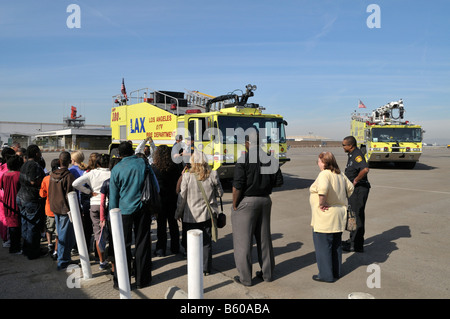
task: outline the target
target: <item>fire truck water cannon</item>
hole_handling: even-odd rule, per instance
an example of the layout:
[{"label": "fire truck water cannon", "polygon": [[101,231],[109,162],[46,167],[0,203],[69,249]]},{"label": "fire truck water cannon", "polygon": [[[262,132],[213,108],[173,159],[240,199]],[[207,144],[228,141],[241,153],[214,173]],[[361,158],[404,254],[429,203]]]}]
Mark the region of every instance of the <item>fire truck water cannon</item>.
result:
[{"label": "fire truck water cannon", "polygon": [[[225,107],[233,107],[238,106],[243,107],[247,105],[248,98],[254,96],[253,90],[254,92],[257,88],[257,86],[255,85],[248,84],[246,87],[246,92],[244,93],[240,96],[236,94],[232,93],[227,94],[216,97],[208,101],[206,105],[206,112],[209,112],[211,104],[224,101],[230,101],[230,103],[226,104]],[[254,106],[254,104],[251,105]]]},{"label": "fire truck water cannon", "polygon": [[372,114],[372,119],[374,123],[387,122],[394,120],[397,121],[403,120],[404,116],[404,112],[405,112],[402,99],[399,99],[401,100],[395,102],[391,102],[374,110]]}]

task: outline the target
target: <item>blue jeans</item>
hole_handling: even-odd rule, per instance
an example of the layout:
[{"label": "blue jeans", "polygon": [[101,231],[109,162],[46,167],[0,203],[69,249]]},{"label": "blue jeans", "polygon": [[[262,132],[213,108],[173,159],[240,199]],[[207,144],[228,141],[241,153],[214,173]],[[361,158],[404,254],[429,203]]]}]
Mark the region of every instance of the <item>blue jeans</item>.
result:
[{"label": "blue jeans", "polygon": [[313,239],[315,250],[317,264],[319,272],[318,277],[325,281],[333,281],[336,279],[340,278],[342,258],[342,248],[341,244],[342,232],[336,233],[319,233],[313,231]]},{"label": "blue jeans", "polygon": [[41,214],[40,203],[38,202],[26,202],[17,197],[16,199],[17,203],[21,216],[22,229],[23,247],[23,254],[29,258],[27,259],[34,259],[40,257],[40,244],[41,234],[40,236],[41,227],[44,215]]},{"label": "blue jeans", "polygon": [[76,241],[75,236],[73,225],[70,220],[68,215],[61,215],[55,214],[55,219],[58,237],[58,241],[57,252],[58,260],[57,265],[58,269],[63,269],[68,267],[71,261],[71,251],[74,246]]}]

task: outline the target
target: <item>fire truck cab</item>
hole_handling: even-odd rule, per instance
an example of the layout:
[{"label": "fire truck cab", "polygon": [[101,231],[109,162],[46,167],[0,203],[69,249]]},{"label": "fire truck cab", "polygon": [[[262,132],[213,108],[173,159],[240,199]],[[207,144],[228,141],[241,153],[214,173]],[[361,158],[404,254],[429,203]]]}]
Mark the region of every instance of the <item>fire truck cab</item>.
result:
[{"label": "fire truck cab", "polygon": [[[110,154],[117,153],[117,148],[121,141],[131,141],[135,147],[148,136],[152,138],[156,146],[163,145],[174,146],[176,135],[182,135],[184,140],[193,139],[195,148],[205,153],[212,168],[217,170],[221,179],[229,179],[233,177],[234,167],[241,154],[245,151],[243,134],[250,128],[255,128],[259,131],[262,148],[276,158],[281,166],[288,161],[285,128],[287,123],[281,115],[263,113],[264,109],[257,104],[248,103],[248,98],[252,96],[256,86],[247,84],[245,93],[239,95],[232,93],[216,97],[196,91],[181,92],[152,90],[147,88],[131,92],[129,96],[117,95],[112,98],[114,104],[111,114],[112,142],[110,146]],[[127,104],[131,100],[133,104]]]},{"label": "fire truck cab", "polygon": [[351,120],[351,134],[356,138],[358,146],[365,155],[365,159],[371,167],[375,166],[377,163],[390,162],[394,163],[397,167],[413,169],[418,161],[422,153],[422,141],[423,131],[421,126],[404,120],[404,111],[403,101],[400,100],[395,102],[391,102],[373,111],[372,114],[361,114],[353,113]]}]

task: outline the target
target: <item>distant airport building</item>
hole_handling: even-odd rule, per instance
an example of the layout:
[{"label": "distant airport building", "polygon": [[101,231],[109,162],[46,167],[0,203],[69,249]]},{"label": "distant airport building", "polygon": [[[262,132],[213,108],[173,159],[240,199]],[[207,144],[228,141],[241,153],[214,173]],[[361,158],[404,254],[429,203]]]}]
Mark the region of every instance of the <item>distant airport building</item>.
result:
[{"label": "distant airport building", "polygon": [[0,146],[7,142],[10,146],[14,142],[19,142],[23,148],[31,144],[38,144],[43,151],[59,151],[63,149],[70,151],[75,150],[106,150],[111,142],[111,128],[106,125],[83,125],[82,126],[74,125],[69,128],[67,123],[50,123],[28,122],[12,122],[0,121]]},{"label": "distant airport building", "polygon": [[77,115],[77,108],[71,105],[71,111],[70,116],[63,117],[62,123],[47,123],[25,122],[0,122],[0,146],[6,143],[10,145],[15,142],[19,142],[23,148],[31,144],[37,144],[44,151],[57,151],[66,150],[70,151],[77,150],[107,150],[111,142],[111,127],[104,125],[86,125],[84,116]]},{"label": "distant airport building", "polygon": [[36,144],[40,146],[42,149],[51,151],[64,149],[67,150],[107,150],[111,142],[111,128],[107,127],[103,128],[85,128],[68,128],[57,130],[44,132],[36,135]]},{"label": "distant airport building", "polygon": [[285,139],[292,141],[328,141],[332,139],[326,137],[314,135],[310,134],[311,135],[295,136],[287,136],[287,138]]},{"label": "distant airport building", "polygon": [[287,136],[286,140],[287,140],[288,147],[294,147],[292,148],[301,147],[335,147],[340,146],[342,142],[340,141],[333,141],[332,139],[325,137],[311,134],[310,135],[298,136]]}]

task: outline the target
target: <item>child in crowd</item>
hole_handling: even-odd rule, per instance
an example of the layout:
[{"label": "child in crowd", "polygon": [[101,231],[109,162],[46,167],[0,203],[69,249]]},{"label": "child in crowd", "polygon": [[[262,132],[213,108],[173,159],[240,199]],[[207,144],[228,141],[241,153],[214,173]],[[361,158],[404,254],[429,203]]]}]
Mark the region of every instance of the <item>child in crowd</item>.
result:
[{"label": "child in crowd", "polygon": [[[48,244],[48,251],[50,256],[55,260],[57,259],[57,247],[58,239],[56,230],[55,217],[53,213],[50,208],[50,204],[48,196],[48,190],[50,175],[46,175],[41,184],[40,195],[42,198],[46,198],[45,208],[46,220],[46,236]],[[53,172],[59,168],[59,158],[51,160],[51,171]],[[55,233],[55,245],[52,244],[52,237]]]},{"label": "child in crowd", "polygon": [[20,215],[16,200],[17,193],[20,187],[19,179],[20,175],[20,170],[24,162],[22,158],[17,155],[12,155],[7,161],[7,166],[8,170],[3,175],[0,180],[0,187],[3,191],[3,202],[6,224],[8,228],[10,241],[9,253],[21,253],[21,228]]},{"label": "child in crowd", "polygon": [[[0,236],[3,242],[3,248],[7,248],[10,247],[10,243],[8,229],[6,223],[5,215],[4,210],[4,205],[0,205]],[[0,178],[8,171],[7,164],[8,159],[16,153],[11,147],[6,147],[1,151],[0,166]],[[3,201],[3,191],[4,190],[0,189],[0,201]]]},{"label": "child in crowd", "polygon": [[[111,262],[111,271],[113,275],[114,287],[118,287],[117,277],[115,273],[115,268],[114,249],[113,245],[112,236],[111,225],[109,215],[109,186],[110,178],[104,181],[100,190],[101,197],[100,210],[100,226],[102,230],[107,229],[109,234],[108,239],[108,244],[109,244],[107,253],[109,261]],[[119,161],[120,163],[121,158],[113,156],[110,161],[109,169],[111,172],[113,168]]]},{"label": "child in crowd", "polygon": [[[92,221],[96,247],[100,261],[100,269],[102,270],[106,269],[108,265],[108,261],[103,259],[103,254],[98,244],[99,242],[101,232],[100,221],[100,203],[101,199],[100,190],[102,185],[105,180],[110,178],[109,161],[109,154],[98,154],[95,163],[95,168],[84,174],[73,182],[73,187],[83,193],[91,195],[90,204],[90,214]],[[89,187],[84,186],[86,183]]]}]

